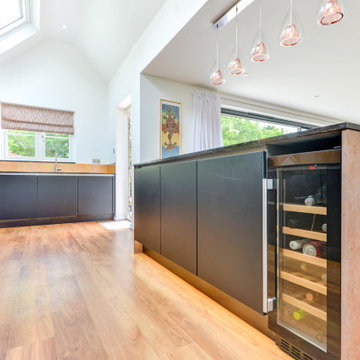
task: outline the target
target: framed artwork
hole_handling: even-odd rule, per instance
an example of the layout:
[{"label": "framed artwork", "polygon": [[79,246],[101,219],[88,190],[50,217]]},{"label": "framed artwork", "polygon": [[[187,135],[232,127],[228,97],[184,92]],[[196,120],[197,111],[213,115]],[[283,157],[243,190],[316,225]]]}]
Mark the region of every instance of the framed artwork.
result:
[{"label": "framed artwork", "polygon": [[182,114],[182,110],[181,103],[162,99],[160,101],[160,158],[166,158],[179,155],[181,154],[181,136]]}]

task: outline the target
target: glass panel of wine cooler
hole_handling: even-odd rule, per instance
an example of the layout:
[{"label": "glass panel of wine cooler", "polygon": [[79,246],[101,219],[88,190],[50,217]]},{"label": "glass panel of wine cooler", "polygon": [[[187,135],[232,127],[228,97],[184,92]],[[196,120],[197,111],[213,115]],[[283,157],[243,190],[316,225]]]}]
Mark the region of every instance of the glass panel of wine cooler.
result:
[{"label": "glass panel of wine cooler", "polygon": [[314,165],[283,168],[277,169],[277,176],[279,180],[278,203],[277,245],[278,249],[278,305],[277,320],[279,324],[322,350],[327,351],[327,322],[328,318],[327,309],[327,241],[328,222],[327,199],[327,182],[334,166],[328,166]]}]

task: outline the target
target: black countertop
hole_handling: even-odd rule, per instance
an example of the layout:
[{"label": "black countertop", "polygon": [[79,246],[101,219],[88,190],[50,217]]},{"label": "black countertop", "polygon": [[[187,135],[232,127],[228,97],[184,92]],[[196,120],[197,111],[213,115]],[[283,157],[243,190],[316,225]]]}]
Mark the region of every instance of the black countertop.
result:
[{"label": "black countertop", "polygon": [[[164,159],[159,159],[151,161],[139,163],[134,165],[135,169],[146,166],[198,159],[219,156],[224,156],[244,152],[254,151],[264,149],[274,149],[277,147],[288,147],[289,149],[306,148],[308,143],[309,151],[318,149],[329,148],[339,146],[336,140],[339,139],[341,132],[346,129],[360,131],[360,125],[352,123],[345,122],[337,124],[323,127],[319,127],[299,132],[287,134],[275,137],[267,138],[218,148],[185,154]],[[316,143],[318,147],[314,145]]]}]

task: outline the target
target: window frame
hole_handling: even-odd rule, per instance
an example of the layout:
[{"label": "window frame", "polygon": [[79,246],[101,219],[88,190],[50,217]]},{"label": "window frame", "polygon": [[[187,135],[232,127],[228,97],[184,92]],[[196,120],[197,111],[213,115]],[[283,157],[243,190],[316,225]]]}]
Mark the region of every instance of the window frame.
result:
[{"label": "window frame", "polygon": [[28,0],[19,0],[21,7],[20,9],[21,17],[6,25],[2,28],[0,30],[0,40],[7,36],[16,31],[23,26],[28,24],[31,23],[31,8],[30,1]]},{"label": "window frame", "polygon": [[[298,122],[286,119],[271,116],[253,112],[249,112],[231,108],[221,105],[221,119],[223,115],[237,118],[247,120],[264,123],[271,125],[289,127],[295,128],[298,132],[315,128],[321,126],[303,122]],[[250,142],[254,140],[247,140],[240,143]],[[256,140],[265,139],[267,137],[263,137]]]},{"label": "window frame", "polygon": [[221,109],[221,115],[223,114],[231,116],[243,118],[256,121],[262,122],[266,122],[271,124],[287,126],[295,127],[299,129],[299,131],[307,130],[312,129],[318,127],[318,126],[312,124],[300,122],[296,122],[291,120],[284,119],[258,113],[249,112],[227,108],[222,106]]},{"label": "window frame", "polygon": [[[46,133],[40,132],[35,132],[35,157],[12,157],[8,155],[8,132],[7,128],[2,130],[3,155],[3,159],[9,161],[21,161],[44,162],[51,162],[55,161],[55,157],[45,157],[46,152],[45,145]],[[58,158],[58,162],[74,162],[74,135],[69,135],[69,158]]]}]

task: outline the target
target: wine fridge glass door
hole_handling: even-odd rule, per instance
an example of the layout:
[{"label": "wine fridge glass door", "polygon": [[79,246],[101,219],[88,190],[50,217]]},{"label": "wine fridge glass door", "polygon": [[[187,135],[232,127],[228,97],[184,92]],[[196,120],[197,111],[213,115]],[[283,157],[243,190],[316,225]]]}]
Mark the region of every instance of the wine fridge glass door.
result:
[{"label": "wine fridge glass door", "polygon": [[[339,175],[339,165],[304,165],[280,168],[276,169],[279,187],[277,194],[277,296],[278,300],[277,323],[281,326],[315,346],[326,352],[328,347],[328,255],[329,251],[334,257],[333,249],[328,247],[328,241],[329,231],[334,231],[334,235],[339,227],[339,219],[328,208],[340,207],[339,200],[330,194],[336,184],[336,180]],[[337,238],[338,244],[341,238]],[[339,256],[335,256],[340,260]]]}]

